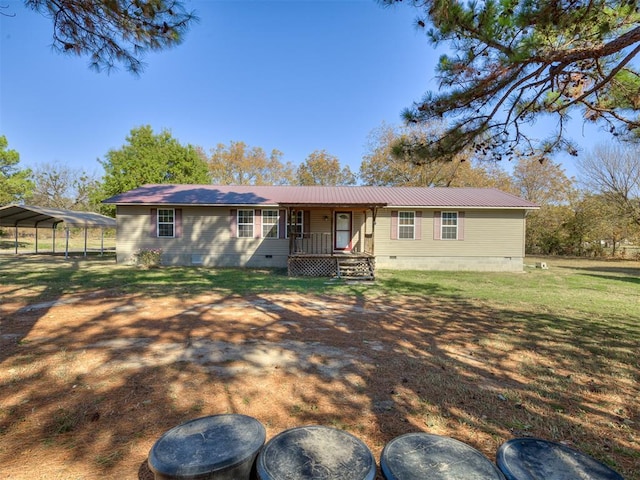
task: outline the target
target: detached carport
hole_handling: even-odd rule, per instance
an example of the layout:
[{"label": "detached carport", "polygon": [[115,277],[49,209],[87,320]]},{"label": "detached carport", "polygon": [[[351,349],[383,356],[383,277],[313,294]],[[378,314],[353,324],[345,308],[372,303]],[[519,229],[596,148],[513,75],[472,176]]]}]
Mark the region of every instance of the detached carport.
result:
[{"label": "detached carport", "polygon": [[55,233],[58,225],[64,223],[66,236],[65,257],[68,257],[69,249],[69,228],[84,228],[84,255],[87,256],[87,228],[101,228],[101,255],[104,251],[104,228],[116,228],[116,219],[96,213],[33,206],[17,205],[8,205],[0,208],[0,227],[11,227],[15,229],[15,253],[18,254],[18,228],[35,228],[35,253],[38,253],[38,228],[51,228],[53,233],[53,253],[55,253]]}]

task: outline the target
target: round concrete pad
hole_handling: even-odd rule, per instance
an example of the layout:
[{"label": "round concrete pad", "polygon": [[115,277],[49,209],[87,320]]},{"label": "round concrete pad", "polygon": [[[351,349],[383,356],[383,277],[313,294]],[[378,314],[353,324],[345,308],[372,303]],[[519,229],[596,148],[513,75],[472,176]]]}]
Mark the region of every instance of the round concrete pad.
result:
[{"label": "round concrete pad", "polygon": [[517,438],[508,441],[499,447],[497,454],[497,464],[508,480],[556,480],[579,479],[602,480],[623,480],[622,476],[605,465],[578,451],[561,444],[540,439],[530,438]]},{"label": "round concrete pad", "polygon": [[149,467],[157,479],[197,478],[203,476],[219,473],[216,478],[226,478],[224,472],[229,470],[238,475],[238,467],[246,463],[246,467],[239,470],[246,471],[248,480],[254,461],[266,438],[266,431],[262,424],[252,417],[236,414],[223,414],[204,417],[189,421],[167,431],[158,439],[151,449],[148,460]]},{"label": "round concrete pad", "polygon": [[410,433],[395,438],[386,445],[381,455],[381,467],[384,477],[388,480],[458,480],[463,479],[486,480],[503,480],[504,478],[496,466],[483,454],[469,445],[449,437],[424,433]]},{"label": "round concrete pad", "polygon": [[285,430],[271,439],[260,452],[257,462],[257,471],[259,480],[322,480],[327,479],[374,480],[376,471],[375,458],[364,443],[352,435],[342,430],[321,426],[305,426]]}]

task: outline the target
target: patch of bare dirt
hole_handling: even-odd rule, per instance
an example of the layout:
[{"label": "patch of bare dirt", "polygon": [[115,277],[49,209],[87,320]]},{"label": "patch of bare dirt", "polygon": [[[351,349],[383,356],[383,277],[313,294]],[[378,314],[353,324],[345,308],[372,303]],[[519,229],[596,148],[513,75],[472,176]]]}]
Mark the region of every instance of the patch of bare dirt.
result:
[{"label": "patch of bare dirt", "polygon": [[[467,304],[405,297],[368,300],[347,296],[329,297],[276,294],[242,297],[206,295],[195,298],[146,298],[106,292],[29,305],[18,292],[4,292],[0,341],[0,477],[12,479],[61,479],[152,478],[145,461],[151,447],[163,432],[190,419],[218,413],[241,413],[255,417],[266,426],[267,439],[288,428],[317,423],[347,430],[366,443],[378,460],[384,444],[402,433],[421,431],[452,436],[477,448],[492,460],[499,445],[513,436],[535,435],[582,445],[607,443],[613,459],[628,472],[639,470],[627,457],[615,457],[615,450],[638,448],[637,438],[629,435],[622,419],[617,425],[617,437],[606,424],[617,421],[606,411],[598,411],[596,405],[615,405],[609,385],[588,386],[588,379],[572,371],[574,388],[585,386],[580,404],[567,392],[552,400],[531,388],[522,362],[544,362],[531,347],[531,338],[520,346],[500,342],[505,333],[521,327],[499,318],[490,310]],[[630,387],[620,383],[615,392],[625,409]],[[638,418],[637,404],[624,418]]]}]

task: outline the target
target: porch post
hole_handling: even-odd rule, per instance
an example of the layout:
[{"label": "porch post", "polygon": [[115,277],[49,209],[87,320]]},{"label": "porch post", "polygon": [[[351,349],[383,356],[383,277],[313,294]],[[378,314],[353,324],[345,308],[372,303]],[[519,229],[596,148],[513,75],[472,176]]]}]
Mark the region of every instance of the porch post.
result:
[{"label": "porch post", "polygon": [[377,207],[374,206],[372,209],[372,222],[371,243],[371,255],[375,255],[375,230],[377,214]]},{"label": "porch post", "polygon": [[330,211],[330,252],[331,256],[333,256],[335,252],[335,208],[331,206]]},{"label": "porch post", "polygon": [[287,225],[287,233],[289,240],[289,255],[292,255],[293,253],[294,240],[292,232],[293,216],[293,212],[292,207],[288,206],[287,209],[288,220]]}]

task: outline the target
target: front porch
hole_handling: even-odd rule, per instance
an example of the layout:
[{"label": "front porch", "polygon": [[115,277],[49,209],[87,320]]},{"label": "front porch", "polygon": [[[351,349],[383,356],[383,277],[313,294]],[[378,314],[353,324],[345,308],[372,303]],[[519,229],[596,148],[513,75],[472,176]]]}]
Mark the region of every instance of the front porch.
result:
[{"label": "front porch", "polygon": [[300,206],[289,206],[287,218],[289,243],[288,270],[289,276],[335,277],[352,279],[373,280],[375,276],[374,233],[378,205],[369,205],[365,206],[329,206],[322,208],[307,208]]}]

